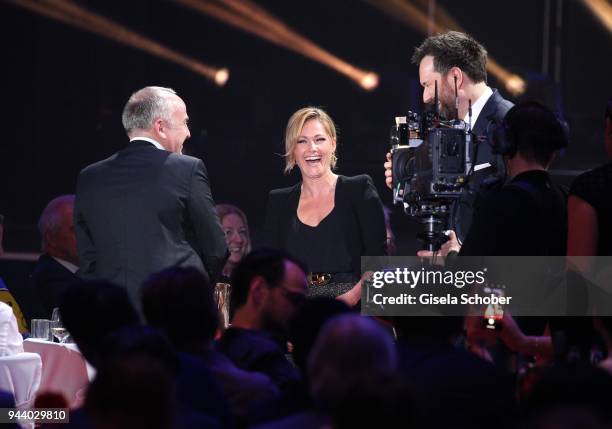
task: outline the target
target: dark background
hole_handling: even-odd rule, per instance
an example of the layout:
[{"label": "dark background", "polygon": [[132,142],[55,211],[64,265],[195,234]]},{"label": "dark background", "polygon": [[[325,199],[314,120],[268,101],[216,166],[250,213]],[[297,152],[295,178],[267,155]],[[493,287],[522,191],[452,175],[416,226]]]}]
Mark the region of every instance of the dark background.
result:
[{"label": "dark background", "polygon": [[[0,213],[5,214],[5,251],[37,251],[36,219],[48,201],[57,195],[74,192],[77,173],[86,165],[111,155],[128,143],[120,122],[121,111],[131,92],[148,85],[172,86],[186,102],[191,120],[191,137],[184,152],[202,158],[207,166],[216,202],[231,202],[245,209],[255,234],[262,223],[268,190],[296,183],[299,175],[283,176],[283,136],[287,119],[297,109],[310,104],[325,107],[339,127],[339,174],[368,173],[373,177],[383,200],[389,204],[392,195],[384,185],[382,164],[388,147],[388,133],[394,117],[422,107],[416,67],[410,64],[411,51],[426,37],[366,3],[357,0],[259,1],[260,5],[300,33],[346,61],[380,75],[380,86],[368,93],[351,80],[318,63],[169,1],[137,0],[123,1],[81,0],[77,3],[203,63],[230,68],[230,79],[223,88],[182,67],[118,43],[0,1],[0,39],[2,46],[0,116],[3,120],[0,142]],[[578,0],[551,1],[550,57],[549,70],[553,71],[555,42],[561,47],[560,86],[542,73],[544,1],[436,1],[481,43],[501,65],[533,81],[525,98],[536,98],[563,112],[571,127],[571,146],[555,167],[558,180],[568,183],[573,174],[604,162],[603,135],[603,109],[612,91],[612,36]],[[395,206],[392,219],[405,251],[412,252],[414,229]],[[558,4],[562,4],[562,28],[556,33],[553,19]],[[492,75],[488,82],[514,101]]]}]

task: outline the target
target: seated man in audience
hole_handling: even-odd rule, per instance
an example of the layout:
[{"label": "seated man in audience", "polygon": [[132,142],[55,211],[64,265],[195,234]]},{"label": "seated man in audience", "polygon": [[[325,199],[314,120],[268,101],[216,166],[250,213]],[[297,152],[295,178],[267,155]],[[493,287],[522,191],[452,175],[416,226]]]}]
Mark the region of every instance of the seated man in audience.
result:
[{"label": "seated man in audience", "polygon": [[75,274],[78,268],[78,258],[73,219],[74,195],[63,195],[50,201],[41,214],[38,225],[39,230],[42,237],[42,253],[31,276],[35,291],[43,308],[43,318],[50,318],[53,308],[59,307],[60,297],[69,285],[78,280]]},{"label": "seated man in audience", "polygon": [[143,285],[142,298],[142,305],[145,317],[149,325],[158,329],[165,334],[177,350],[203,359],[220,385],[231,406],[238,425],[247,426],[275,416],[279,394],[278,388],[272,382],[269,377],[261,373],[245,371],[239,368],[223,354],[215,350],[213,346],[214,336],[219,324],[218,314],[211,287],[207,279],[195,268],[172,267],[152,275]]},{"label": "seated man in audience", "polygon": [[227,356],[239,367],[246,370],[261,372],[269,376],[280,389],[286,402],[285,410],[293,409],[298,392],[301,388],[300,373],[287,359],[286,336],[289,320],[299,305],[305,300],[307,287],[306,268],[299,262],[286,253],[269,249],[262,249],[251,252],[239,263],[232,275],[232,287],[231,302],[234,312],[231,327],[225,331],[218,343],[218,349]]}]

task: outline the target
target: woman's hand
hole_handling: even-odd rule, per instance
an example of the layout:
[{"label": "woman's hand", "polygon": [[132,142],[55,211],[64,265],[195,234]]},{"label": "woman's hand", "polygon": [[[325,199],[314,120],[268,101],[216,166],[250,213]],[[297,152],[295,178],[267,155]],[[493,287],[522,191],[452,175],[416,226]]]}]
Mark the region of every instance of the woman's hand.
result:
[{"label": "woman's hand", "polygon": [[350,307],[355,307],[359,302],[361,298],[362,292],[362,285],[364,281],[370,279],[374,273],[371,271],[366,271],[362,276],[360,280],[356,283],[354,287],[345,293],[335,298],[346,303]]}]

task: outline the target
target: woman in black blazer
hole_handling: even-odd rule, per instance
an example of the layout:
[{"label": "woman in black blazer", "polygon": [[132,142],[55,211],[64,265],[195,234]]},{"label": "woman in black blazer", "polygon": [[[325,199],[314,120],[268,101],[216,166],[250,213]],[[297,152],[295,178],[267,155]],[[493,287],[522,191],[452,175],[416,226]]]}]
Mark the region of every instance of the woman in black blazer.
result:
[{"label": "woman in black blazer", "polygon": [[386,231],[382,204],[370,177],[366,175],[351,177],[338,175],[333,172],[336,162],[336,130],[333,121],[323,110],[311,106],[299,110],[292,115],[287,125],[285,143],[286,174],[297,166],[301,172],[302,182],[288,188],[270,191],[266,216],[266,232],[268,245],[284,249],[307,264],[311,272],[310,295],[315,296],[321,295],[337,297],[352,305],[358,304],[361,294],[360,268],[361,256],[378,256],[386,254]]}]

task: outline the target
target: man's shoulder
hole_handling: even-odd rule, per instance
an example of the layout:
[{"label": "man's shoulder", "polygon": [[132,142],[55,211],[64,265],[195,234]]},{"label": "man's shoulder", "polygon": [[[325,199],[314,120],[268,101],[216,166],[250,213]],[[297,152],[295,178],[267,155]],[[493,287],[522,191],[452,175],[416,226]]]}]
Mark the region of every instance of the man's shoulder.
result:
[{"label": "man's shoulder", "polygon": [[[139,159],[144,162],[163,165],[164,168],[185,168],[187,165],[192,167],[203,162],[198,158],[181,154],[172,153],[151,147],[145,152],[140,152]],[[114,164],[122,159],[129,157],[132,152],[129,147],[121,150],[107,158],[93,163],[87,166],[80,171],[80,177],[86,177],[92,175],[100,174],[106,170],[112,169]],[[141,155],[146,154],[146,156]]]},{"label": "man's shoulder", "polygon": [[512,102],[506,99],[501,95],[497,89],[493,89],[492,88],[493,92],[484,107],[483,112],[488,116],[492,116],[500,120],[504,118],[509,110],[515,105]]},{"label": "man's shoulder", "polygon": [[501,216],[505,218],[524,216],[533,214],[534,210],[537,210],[537,199],[540,198],[540,186],[527,180],[520,180],[507,183],[502,186],[492,190],[486,194],[482,201],[482,209],[492,216]]},{"label": "man's shoulder", "polygon": [[183,154],[171,153],[168,155],[168,159],[176,163],[189,164],[191,165],[196,164],[201,162],[203,161],[199,158],[192,156]]},{"label": "man's shoulder", "polygon": [[99,161],[90,164],[83,168],[80,173],[81,177],[89,175],[94,174],[104,169],[114,161],[117,157],[118,153],[115,153],[109,157]]},{"label": "man's shoulder", "polygon": [[204,170],[206,170],[205,166],[202,160],[196,157],[191,156],[182,154],[173,153],[169,153],[166,159],[163,164],[163,168],[174,171],[179,171],[183,173],[193,173],[199,167]]},{"label": "man's shoulder", "polygon": [[260,353],[271,353],[282,352],[278,343],[271,338],[266,332],[255,330],[236,328],[228,328],[218,342],[218,348],[222,351],[226,351],[231,349],[236,350],[256,350]]},{"label": "man's shoulder", "polygon": [[40,256],[34,268],[32,276],[40,275],[41,272],[46,272],[50,270],[64,270],[69,271],[53,258],[46,253],[40,254]]}]

